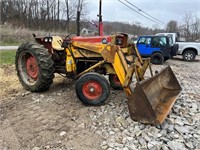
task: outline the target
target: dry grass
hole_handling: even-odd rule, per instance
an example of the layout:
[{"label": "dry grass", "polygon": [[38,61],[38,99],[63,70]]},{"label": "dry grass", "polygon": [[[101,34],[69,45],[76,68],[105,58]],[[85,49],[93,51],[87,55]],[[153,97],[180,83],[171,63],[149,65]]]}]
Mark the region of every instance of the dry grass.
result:
[{"label": "dry grass", "polygon": [[24,42],[29,41],[34,41],[34,39],[32,35],[33,33],[37,35],[38,36],[45,36],[54,35],[58,35],[62,37],[65,37],[67,35],[67,31],[66,33],[62,31],[36,31],[32,30],[22,27],[14,27],[11,25],[1,25],[0,28],[0,45],[19,45]]}]

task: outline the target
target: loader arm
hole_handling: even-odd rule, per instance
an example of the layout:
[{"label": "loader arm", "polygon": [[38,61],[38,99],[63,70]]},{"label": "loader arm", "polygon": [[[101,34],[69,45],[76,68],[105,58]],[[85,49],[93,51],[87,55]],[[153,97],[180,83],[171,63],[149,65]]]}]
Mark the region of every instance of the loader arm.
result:
[{"label": "loader arm", "polygon": [[[121,83],[128,97],[131,92],[129,85],[130,85],[133,74],[135,73],[138,81],[140,81],[144,79],[144,75],[149,65],[150,60],[143,61],[138,51],[136,50],[137,57],[136,57],[132,55],[133,59],[134,60],[130,63],[132,64],[128,64],[125,56],[122,49],[119,46],[111,44],[104,44],[98,43],[80,42],[75,41],[73,42],[72,43],[73,47],[84,49],[92,52],[99,53],[103,58],[105,63],[109,63],[112,64],[113,68]],[[141,64],[142,62],[143,64],[143,65]]]}]

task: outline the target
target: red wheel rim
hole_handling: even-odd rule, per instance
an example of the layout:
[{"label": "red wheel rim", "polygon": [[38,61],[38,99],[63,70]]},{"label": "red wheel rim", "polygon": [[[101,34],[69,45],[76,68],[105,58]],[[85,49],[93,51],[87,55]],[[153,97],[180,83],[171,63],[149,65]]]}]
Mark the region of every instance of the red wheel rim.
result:
[{"label": "red wheel rim", "polygon": [[36,80],[38,76],[38,67],[36,59],[32,56],[31,56],[27,59],[26,63],[26,67],[28,75],[32,78]]},{"label": "red wheel rim", "polygon": [[115,84],[120,85],[121,85],[119,78],[118,78],[116,74],[115,76],[114,74],[113,79],[115,83]]},{"label": "red wheel rim", "polygon": [[85,83],[84,84],[82,88],[82,92],[85,97],[90,100],[94,100],[98,99],[101,95],[103,91],[102,88],[101,84],[99,82],[95,81],[89,81]]}]

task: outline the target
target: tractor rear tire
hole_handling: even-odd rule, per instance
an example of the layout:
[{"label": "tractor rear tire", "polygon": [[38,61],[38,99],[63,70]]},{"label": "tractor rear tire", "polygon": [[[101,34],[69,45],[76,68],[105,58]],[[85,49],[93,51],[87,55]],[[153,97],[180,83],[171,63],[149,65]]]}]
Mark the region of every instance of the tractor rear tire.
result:
[{"label": "tractor rear tire", "polygon": [[24,88],[32,92],[40,92],[45,91],[49,89],[53,82],[54,74],[54,70],[55,70],[53,66],[54,62],[51,58],[51,54],[49,54],[47,49],[40,45],[28,42],[21,45],[16,52],[15,63],[18,78]]},{"label": "tractor rear tire", "polygon": [[109,76],[109,80],[111,87],[115,90],[123,90],[123,88],[116,74],[110,74]]},{"label": "tractor rear tire", "polygon": [[97,73],[86,73],[86,74],[80,77],[77,81],[75,88],[77,96],[84,104],[89,105],[93,105],[95,106],[103,104],[107,99],[109,95],[110,91],[108,81],[101,75]]},{"label": "tractor rear tire", "polygon": [[155,53],[151,55],[151,63],[154,64],[158,65],[162,65],[164,61],[164,56],[160,53]]}]

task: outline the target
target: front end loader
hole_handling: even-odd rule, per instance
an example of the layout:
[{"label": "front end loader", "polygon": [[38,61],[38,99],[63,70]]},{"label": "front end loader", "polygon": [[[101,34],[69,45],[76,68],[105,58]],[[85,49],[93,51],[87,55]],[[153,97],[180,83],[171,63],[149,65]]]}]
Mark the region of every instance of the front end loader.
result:
[{"label": "front end loader", "polygon": [[[26,43],[21,45],[18,49],[16,55],[16,68],[19,79],[22,85],[28,90],[34,92],[38,92],[46,90],[50,87],[53,82],[54,73],[64,74],[67,77],[77,80],[75,88],[77,96],[84,104],[91,105],[99,105],[105,102],[109,95],[109,83],[115,89],[124,89],[125,92],[128,99],[128,106],[131,118],[134,120],[147,124],[152,124],[154,125],[162,123],[168,114],[181,90],[181,88],[171,68],[167,67],[160,72],[153,76],[153,74],[150,63],[150,59],[142,59],[135,45],[128,44],[128,36],[125,34],[115,34],[117,35],[93,37],[79,37],[71,35],[67,36],[64,40],[58,36],[44,37],[40,38],[35,36],[35,39],[38,44]],[[144,80],[144,74],[149,67],[152,77]],[[136,85],[133,90],[130,85],[134,76],[136,79]],[[105,75],[109,75],[109,82],[105,79]]]}]

